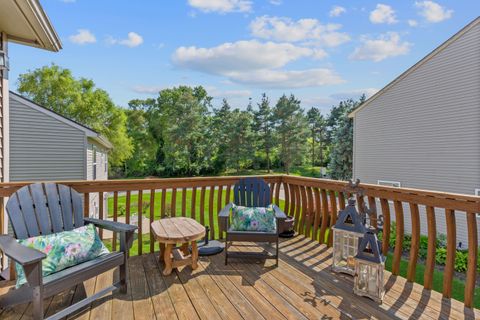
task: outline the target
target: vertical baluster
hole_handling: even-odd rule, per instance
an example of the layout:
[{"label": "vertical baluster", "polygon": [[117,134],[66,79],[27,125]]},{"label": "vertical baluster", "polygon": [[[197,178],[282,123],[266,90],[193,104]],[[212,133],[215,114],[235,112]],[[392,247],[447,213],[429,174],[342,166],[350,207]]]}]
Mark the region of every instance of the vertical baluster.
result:
[{"label": "vertical baluster", "polygon": [[126,194],[126,198],[125,215],[125,220],[127,224],[130,224],[130,213],[131,207],[130,209],[131,195],[131,191],[127,191]]},{"label": "vertical baluster", "polygon": [[90,195],[89,193],[85,193],[84,196],[84,217],[89,217],[90,209]]},{"label": "vertical baluster", "polygon": [[[103,194],[104,194],[103,192],[99,192],[99,219],[102,220],[104,219],[104,211]],[[99,236],[103,241],[103,228],[99,228]]]},{"label": "vertical baluster", "polygon": [[468,266],[466,275],[467,275],[465,287],[465,298],[464,300],[465,306],[471,308],[473,305],[474,296],[476,280],[477,266],[477,255],[478,245],[477,224],[477,220],[475,212],[467,212],[468,241]]},{"label": "vertical baluster", "polygon": [[276,184],[275,197],[275,204],[278,206],[280,206],[280,194],[281,184],[280,182]]},{"label": "vertical baluster", "polygon": [[288,215],[290,215],[289,207],[290,203],[290,198],[289,187],[287,183],[283,183],[284,195],[285,199],[284,204],[284,209],[283,207],[284,212]]},{"label": "vertical baluster", "polygon": [[308,209],[306,219],[306,224],[305,235],[308,237],[312,237],[312,232],[311,228],[313,222],[314,214],[313,192],[311,187],[307,187],[306,189],[307,201],[307,207]]},{"label": "vertical baluster", "polygon": [[411,220],[412,230],[411,243],[409,259],[408,267],[407,272],[407,281],[414,282],[417,262],[419,249],[420,239],[420,225],[419,210],[418,205],[414,203],[410,203]]},{"label": "vertical baluster", "polygon": [[187,188],[182,188],[182,204],[181,211],[182,217],[186,217],[186,202]]},{"label": "vertical baluster", "polygon": [[370,211],[371,217],[371,222],[372,227],[377,228],[378,224],[377,223],[377,209],[375,197],[369,196],[368,197],[369,209]]},{"label": "vertical baluster", "polygon": [[[296,207],[296,202],[295,187],[293,184],[289,184],[289,185],[290,203],[289,214],[293,217],[295,217]],[[296,229],[296,226],[298,222],[296,220],[294,223]]]},{"label": "vertical baluster", "polygon": [[196,202],[197,188],[195,187],[194,186],[192,190],[191,205],[191,217],[192,219],[196,219]]},{"label": "vertical baluster", "polygon": [[315,209],[314,228],[312,237],[313,241],[317,239],[318,235],[319,226],[321,218],[321,210],[322,206],[321,203],[320,192],[318,188],[314,188],[315,200]]},{"label": "vertical baluster", "polygon": [[294,185],[295,199],[295,204],[296,208],[295,213],[295,220],[296,228],[297,232],[299,232],[301,224],[300,225],[301,208],[302,210],[301,197],[300,188],[298,185]]},{"label": "vertical baluster", "polygon": [[164,187],[161,192],[161,217],[162,219],[165,218],[166,214],[166,195],[167,191]]},{"label": "vertical baluster", "polygon": [[[113,203],[113,221],[116,222],[117,222],[118,218],[118,191],[116,191],[114,192]],[[117,233],[113,231],[112,246],[113,251],[116,251],[117,249]]]},{"label": "vertical baluster", "polygon": [[338,193],[339,209],[340,210],[344,210],[346,205],[345,204],[345,197],[343,192],[339,191]]},{"label": "vertical baluster", "polygon": [[214,211],[214,200],[215,190],[215,186],[211,186],[209,192],[210,190],[209,197],[209,217],[210,235],[211,239],[214,239],[215,236],[214,219],[213,215]]},{"label": "vertical baluster", "polygon": [[387,199],[386,199],[381,198],[380,201],[384,222],[382,236],[382,251],[383,255],[387,255],[389,248],[390,234],[391,222],[390,211],[390,207]]},{"label": "vertical baluster", "polygon": [[299,233],[301,234],[305,234],[306,222],[309,208],[308,207],[306,192],[306,188],[304,186],[300,186],[300,193],[302,206],[301,210],[301,214],[299,226]]},{"label": "vertical baluster", "polygon": [[138,230],[137,228],[138,234],[137,242],[138,248],[138,254],[142,256],[143,243],[142,239],[143,233],[143,190],[139,190],[138,193],[138,213],[137,218],[138,218],[137,222]]},{"label": "vertical baluster", "polygon": [[[154,215],[155,211],[155,194],[156,190],[155,189],[151,189],[150,192],[150,209],[149,226],[155,219]],[[149,231],[150,237],[150,253],[154,253],[154,247],[155,243],[153,234],[151,228],[151,226]]]},{"label": "vertical baluster", "polygon": [[205,225],[205,195],[206,187],[204,186],[203,185],[201,189],[200,200],[200,223],[203,225]]},{"label": "vertical baluster", "polygon": [[325,234],[328,224],[328,220],[329,208],[326,190],[322,189],[321,188],[322,214],[322,218],[320,230],[320,243],[325,243]]},{"label": "vertical baluster", "polygon": [[231,189],[231,185],[227,185],[226,188],[225,202],[225,206],[230,203],[231,199],[230,201],[231,194],[230,196]]},{"label": "vertical baluster", "polygon": [[176,216],[176,204],[177,188],[172,188],[171,205],[170,203],[171,215],[169,216],[174,217]]},{"label": "vertical baluster", "polygon": [[402,250],[404,234],[404,223],[403,206],[401,201],[395,201],[394,204],[395,209],[396,225],[396,237],[394,253],[392,265],[392,275],[398,275],[400,270],[400,263],[402,254]]},{"label": "vertical baluster", "polygon": [[424,287],[429,290],[432,289],[433,283],[433,276],[435,264],[436,248],[436,238],[437,234],[436,227],[436,221],[435,208],[427,205],[426,210],[427,223],[428,231],[428,243],[427,252],[426,265],[424,277]]},{"label": "vertical baluster", "polygon": [[269,185],[270,191],[270,203],[274,204],[274,194],[275,186],[275,182],[271,182]]},{"label": "vertical baluster", "polygon": [[455,211],[450,209],[446,209],[445,212],[446,217],[447,233],[447,250],[443,281],[443,296],[447,298],[451,298],[452,294],[452,283],[454,270],[454,266],[456,251],[456,228]]},{"label": "vertical baluster", "polygon": [[328,247],[331,247],[333,243],[333,233],[332,228],[335,224],[337,219],[337,215],[338,211],[337,206],[337,199],[335,193],[335,191],[331,190],[329,192],[330,203],[331,205],[330,225],[330,229],[328,237],[328,241],[327,243]]},{"label": "vertical baluster", "polygon": [[[218,213],[214,215],[214,219],[216,220],[218,226],[218,214],[222,208],[223,200],[222,198],[223,194],[223,187],[221,184],[219,187],[218,185],[217,202],[217,208],[215,212]],[[222,231],[221,233],[219,229],[219,238],[221,239],[223,238]]]}]

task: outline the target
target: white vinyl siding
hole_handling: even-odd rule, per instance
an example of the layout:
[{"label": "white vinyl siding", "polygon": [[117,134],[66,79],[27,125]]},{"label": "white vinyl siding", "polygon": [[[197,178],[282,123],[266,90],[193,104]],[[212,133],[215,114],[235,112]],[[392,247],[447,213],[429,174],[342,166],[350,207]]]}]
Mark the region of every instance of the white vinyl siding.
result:
[{"label": "white vinyl siding", "polygon": [[69,180],[81,180],[85,179],[84,168],[85,163],[84,150],[85,133],[60,121],[19,102],[14,99],[10,99],[10,181]]},{"label": "white vinyl siding", "polygon": [[[88,138],[87,145],[87,166],[86,164],[87,172],[87,180],[108,180],[108,155],[107,157],[108,150],[98,144],[92,140]],[[103,200],[99,199],[99,193],[90,193],[90,211],[92,216],[98,217],[99,211],[99,205],[100,201],[104,201],[104,217],[106,217],[108,212],[107,199],[107,195],[105,192]]]},{"label": "white vinyl siding", "polygon": [[[358,178],[365,183],[376,183],[387,176],[389,180],[402,182],[402,187],[406,187],[469,194],[480,185],[480,23],[464,33],[446,47],[378,96],[356,114],[354,118],[354,178]],[[464,248],[467,243],[467,227],[464,213],[457,213],[457,244],[461,241]],[[436,219],[439,233],[446,233],[444,210],[437,210]],[[405,208],[405,231],[410,232],[410,212],[407,204]],[[426,233],[426,225],[425,211],[421,209],[421,223],[422,233]]]}]

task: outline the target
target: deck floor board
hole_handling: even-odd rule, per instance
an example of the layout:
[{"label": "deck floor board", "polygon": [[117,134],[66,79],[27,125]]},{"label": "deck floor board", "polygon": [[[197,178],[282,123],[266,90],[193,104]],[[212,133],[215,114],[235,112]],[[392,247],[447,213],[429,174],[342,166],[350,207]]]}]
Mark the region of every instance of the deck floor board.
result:
[{"label": "deck floor board", "polygon": [[[230,259],[228,265],[224,266],[224,256],[201,257],[198,270],[192,271],[189,266],[176,271],[167,277],[162,274],[163,265],[158,260],[158,253],[132,257],[129,261],[129,284],[127,293],[113,292],[80,311],[68,317],[68,319],[118,319],[122,320],[139,319],[229,319],[233,320],[246,319],[385,319],[480,319],[480,310],[464,308],[460,301],[443,299],[440,292],[424,290],[422,286],[407,282],[404,278],[393,276],[387,272],[385,281],[386,291],[384,303],[380,305],[368,299],[354,295],[352,276],[333,274],[330,268],[332,249],[302,236],[280,242],[280,265],[275,268],[273,260]],[[118,271],[109,271],[45,301],[45,312],[49,315],[111,284],[113,280],[118,279]],[[30,303],[0,310],[0,319],[32,319]],[[231,248],[238,251],[257,251],[274,249],[268,245],[260,247],[250,243],[243,243]],[[0,294],[11,288],[12,283],[0,285]]]}]

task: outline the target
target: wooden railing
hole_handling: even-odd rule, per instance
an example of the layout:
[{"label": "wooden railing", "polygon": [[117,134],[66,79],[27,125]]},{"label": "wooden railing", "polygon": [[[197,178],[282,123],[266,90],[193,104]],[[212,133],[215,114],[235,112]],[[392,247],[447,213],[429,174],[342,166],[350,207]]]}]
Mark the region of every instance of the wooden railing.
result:
[{"label": "wooden railing", "polygon": [[[457,237],[456,214],[465,215],[468,229],[468,268],[466,274],[465,297],[465,306],[472,307],[476,280],[478,239],[477,234],[477,215],[480,211],[480,197],[458,194],[364,184],[360,184],[364,195],[356,196],[359,211],[369,208],[373,216],[371,222],[374,227],[377,223],[376,215],[383,215],[383,230],[390,230],[394,219],[396,234],[392,265],[392,274],[399,275],[405,231],[405,219],[410,220],[411,237],[407,273],[407,281],[414,282],[419,252],[422,217],[426,225],[428,236],[427,256],[425,261],[424,286],[427,290],[433,288],[433,271],[435,267],[436,241],[438,225],[436,219],[440,209],[445,216],[447,243],[447,252],[443,282],[443,295],[447,298],[451,298]],[[168,216],[186,216],[194,218],[204,225],[210,225],[210,237],[223,237],[218,228],[218,211],[233,198],[232,187],[240,177],[200,177],[198,178],[183,178],[93,181],[72,181],[60,182],[72,187],[84,195],[84,208],[86,216],[91,211],[89,207],[91,195],[98,194],[100,200],[108,193],[111,210],[108,214],[108,218],[117,221],[122,214],[126,223],[132,223],[132,214],[136,211],[139,227],[136,244],[137,254],[143,254],[143,240],[149,240],[148,252],[154,252],[155,248],[151,230],[143,230],[142,220],[146,218],[150,221]],[[347,199],[350,195],[346,190],[347,182],[282,175],[261,176],[270,185],[272,202],[278,205],[289,215],[295,217],[295,229],[298,233],[329,246],[333,245],[331,227],[335,224],[338,211],[345,208]],[[0,184],[0,202],[24,185],[29,182]],[[389,253],[389,232],[383,232],[383,254]],[[107,218],[107,209],[101,200],[98,209],[98,218]],[[116,235],[112,239],[112,247],[117,248]],[[2,231],[4,221],[0,221]]]}]

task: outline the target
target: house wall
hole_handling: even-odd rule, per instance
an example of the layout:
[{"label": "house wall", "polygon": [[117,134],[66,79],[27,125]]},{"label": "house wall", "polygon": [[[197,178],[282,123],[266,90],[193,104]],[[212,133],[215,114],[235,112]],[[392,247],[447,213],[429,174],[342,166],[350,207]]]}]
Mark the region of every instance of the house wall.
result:
[{"label": "house wall", "polygon": [[10,100],[10,121],[11,125],[10,148],[10,181],[36,181],[81,180],[85,179],[85,153],[84,149],[85,133],[52,117],[30,107],[18,101],[13,96]]},{"label": "house wall", "polygon": [[[480,188],[480,24],[477,24],[441,51],[391,87],[357,113],[354,119],[354,177],[366,183],[375,183],[379,180],[399,181],[402,187],[408,187],[469,194],[474,194],[476,188]],[[467,242],[466,220],[463,213],[457,213],[457,243],[461,241],[464,247]],[[445,212],[437,212],[437,224],[439,233],[445,233]],[[406,230],[410,230],[410,213],[406,206],[405,217]],[[425,213],[422,209],[422,232],[426,233]]]},{"label": "house wall", "polygon": [[[108,180],[108,150],[94,141],[90,139],[87,140],[86,159],[86,180]],[[104,217],[106,217],[108,212],[108,208],[107,201],[108,194],[104,193],[104,198],[101,200],[98,193],[94,193],[90,195],[90,212],[93,217],[98,217],[99,209],[99,205],[100,201],[104,201]],[[96,153],[96,166],[94,166],[94,149]],[[94,173],[94,169],[96,173],[96,178]]]}]

